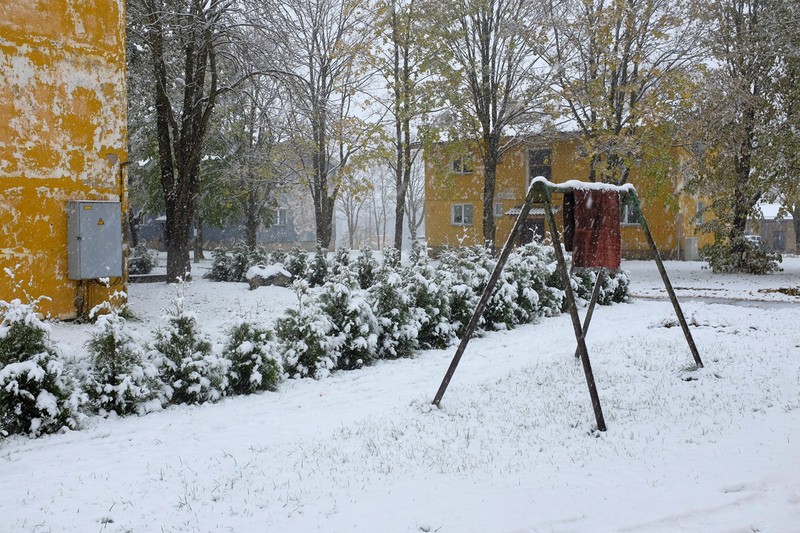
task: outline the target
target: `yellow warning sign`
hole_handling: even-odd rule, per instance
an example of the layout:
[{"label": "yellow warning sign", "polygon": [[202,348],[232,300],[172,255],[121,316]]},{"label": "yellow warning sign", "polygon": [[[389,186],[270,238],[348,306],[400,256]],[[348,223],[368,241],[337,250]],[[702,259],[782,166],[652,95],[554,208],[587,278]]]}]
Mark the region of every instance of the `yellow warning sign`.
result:
[{"label": "yellow warning sign", "polygon": [[102,218],[99,219],[97,224],[100,226],[101,226],[105,224]]}]

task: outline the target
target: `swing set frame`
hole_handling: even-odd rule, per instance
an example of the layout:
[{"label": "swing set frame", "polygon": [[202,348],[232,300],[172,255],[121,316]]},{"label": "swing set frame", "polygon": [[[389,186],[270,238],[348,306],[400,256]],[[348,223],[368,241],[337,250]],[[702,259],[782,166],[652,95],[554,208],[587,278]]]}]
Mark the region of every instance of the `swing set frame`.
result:
[{"label": "swing set frame", "polygon": [[640,226],[644,233],[653,257],[693,357],[697,369],[704,367],[702,361],[652,235],[646,222],[636,190],[631,184],[620,186],[572,181],[559,184],[553,183],[540,176],[532,180],[523,205],[512,229],[498,257],[497,262],[463,335],[459,345],[432,403],[438,408],[469,342],[476,330],[480,319],[496,284],[504,268],[517,236],[534,203],[542,203],[557,260],[557,269],[565,289],[565,300],[571,319],[577,344],[575,355],[581,360],[590,396],[598,430],[604,432],[606,426],[585,341],[591,319],[605,275],[604,268],[598,271],[584,322],[580,320],[567,266],[552,208],[552,195],[556,193],[565,194],[581,188],[612,190],[620,194],[620,199],[638,214]]}]

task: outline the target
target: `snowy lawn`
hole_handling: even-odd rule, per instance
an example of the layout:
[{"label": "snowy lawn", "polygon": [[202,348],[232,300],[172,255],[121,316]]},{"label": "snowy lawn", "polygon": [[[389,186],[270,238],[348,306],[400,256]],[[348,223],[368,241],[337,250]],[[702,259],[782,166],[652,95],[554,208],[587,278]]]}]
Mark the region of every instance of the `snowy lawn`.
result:
[{"label": "snowy lawn", "polygon": [[[0,444],[0,531],[248,531],[489,532],[560,531],[799,531],[800,516],[800,298],[759,290],[800,286],[800,258],[786,258],[783,273],[761,277],[712,275],[698,263],[667,263],[706,368],[693,372],[691,356],[664,293],[652,262],[625,262],[632,275],[632,292],[644,297],[628,304],[597,308],[587,342],[609,431],[597,434],[582,369],[573,357],[574,339],[568,315],[472,341],[439,409],[429,404],[456,349],[422,352],[412,359],[380,362],[362,370],[339,373],[325,380],[284,381],[277,392],[228,399],[213,405],[175,407],[139,418],[91,419],[85,430],[35,439],[11,437]],[[189,288],[188,306],[198,314],[200,328],[221,341],[226,322],[238,315],[271,321],[296,300],[290,289],[263,288],[250,292],[245,284],[197,281]],[[158,284],[130,286],[132,311],[141,319],[132,325],[144,332],[151,331],[175,289]],[[57,324],[53,336],[78,351],[88,335],[88,326]],[[703,296],[748,300],[747,304],[695,299]]]}]

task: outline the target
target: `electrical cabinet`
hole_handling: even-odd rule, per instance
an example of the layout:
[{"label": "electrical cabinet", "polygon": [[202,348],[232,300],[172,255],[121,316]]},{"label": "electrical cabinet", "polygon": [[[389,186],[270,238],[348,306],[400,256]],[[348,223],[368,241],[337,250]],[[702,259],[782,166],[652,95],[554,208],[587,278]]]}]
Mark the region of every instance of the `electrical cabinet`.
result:
[{"label": "electrical cabinet", "polygon": [[74,280],[93,279],[122,276],[122,241],[121,202],[105,201],[70,201],[67,206],[68,220],[68,277]]}]

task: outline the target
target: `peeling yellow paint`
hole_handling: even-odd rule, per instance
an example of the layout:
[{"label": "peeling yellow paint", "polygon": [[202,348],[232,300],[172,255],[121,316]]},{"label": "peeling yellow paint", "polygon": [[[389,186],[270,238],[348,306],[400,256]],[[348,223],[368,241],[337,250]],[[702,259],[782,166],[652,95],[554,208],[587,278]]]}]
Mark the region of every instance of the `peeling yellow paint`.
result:
[{"label": "peeling yellow paint", "polygon": [[59,317],[72,317],[77,313],[76,297],[84,296],[84,311],[105,299],[110,291],[124,285],[125,279],[111,280],[118,286],[108,289],[92,282],[81,286],[67,277],[67,202],[71,200],[113,200],[126,202],[123,186],[127,151],[124,29],[124,0],[19,0],[12,3],[0,3],[0,107],[0,299],[49,297],[39,305],[44,313]]}]

